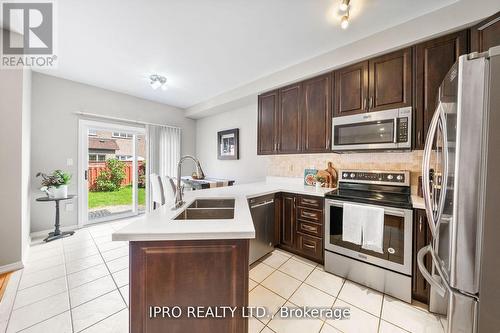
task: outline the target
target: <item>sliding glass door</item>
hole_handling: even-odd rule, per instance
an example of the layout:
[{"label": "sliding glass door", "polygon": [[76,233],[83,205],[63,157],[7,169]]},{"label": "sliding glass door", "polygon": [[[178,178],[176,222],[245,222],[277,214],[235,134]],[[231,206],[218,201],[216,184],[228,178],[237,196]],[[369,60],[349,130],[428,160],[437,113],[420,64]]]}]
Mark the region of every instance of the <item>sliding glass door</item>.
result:
[{"label": "sliding glass door", "polygon": [[103,222],[136,215],[145,212],[146,193],[145,186],[146,151],[145,128],[97,121],[80,120],[79,132],[79,225]]}]

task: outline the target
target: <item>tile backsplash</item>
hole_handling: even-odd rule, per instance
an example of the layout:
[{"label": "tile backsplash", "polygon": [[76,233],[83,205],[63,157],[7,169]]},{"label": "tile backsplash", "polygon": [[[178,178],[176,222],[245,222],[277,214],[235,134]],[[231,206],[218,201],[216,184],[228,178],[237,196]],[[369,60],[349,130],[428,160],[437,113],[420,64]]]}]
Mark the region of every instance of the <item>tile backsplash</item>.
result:
[{"label": "tile backsplash", "polygon": [[414,152],[374,153],[318,154],[282,155],[277,155],[269,156],[268,168],[267,175],[272,176],[297,177],[302,177],[306,168],[326,169],[328,162],[332,162],[337,172],[342,169],[377,170],[407,170],[411,172],[411,178],[410,182],[411,186],[412,194],[417,194],[418,178],[421,174],[421,170],[423,151],[412,151]]}]

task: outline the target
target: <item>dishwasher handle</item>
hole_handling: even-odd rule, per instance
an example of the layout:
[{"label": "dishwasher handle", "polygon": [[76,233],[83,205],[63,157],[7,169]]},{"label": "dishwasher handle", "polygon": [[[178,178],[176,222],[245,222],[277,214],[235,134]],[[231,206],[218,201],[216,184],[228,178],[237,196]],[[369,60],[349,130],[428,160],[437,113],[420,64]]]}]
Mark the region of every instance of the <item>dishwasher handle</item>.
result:
[{"label": "dishwasher handle", "polygon": [[268,205],[274,203],[274,199],[270,200],[269,200],[258,203],[251,206],[249,207],[252,209],[263,206]]}]

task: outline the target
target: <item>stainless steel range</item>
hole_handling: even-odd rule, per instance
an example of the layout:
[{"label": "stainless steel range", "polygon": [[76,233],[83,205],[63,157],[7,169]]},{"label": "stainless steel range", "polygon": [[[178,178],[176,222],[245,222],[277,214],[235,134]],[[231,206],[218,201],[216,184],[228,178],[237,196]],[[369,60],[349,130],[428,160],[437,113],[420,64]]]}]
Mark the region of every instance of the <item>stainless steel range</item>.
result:
[{"label": "stainless steel range", "polygon": [[[411,303],[412,241],[412,220],[413,216],[410,187],[410,175],[408,171],[374,171],[344,170],[339,173],[339,188],[326,194],[325,207],[325,270]],[[378,240],[380,244],[378,250],[365,246],[365,240],[373,235],[372,229],[379,232]],[[351,237],[347,237],[347,233],[351,234],[358,225],[359,241],[353,241]]]}]

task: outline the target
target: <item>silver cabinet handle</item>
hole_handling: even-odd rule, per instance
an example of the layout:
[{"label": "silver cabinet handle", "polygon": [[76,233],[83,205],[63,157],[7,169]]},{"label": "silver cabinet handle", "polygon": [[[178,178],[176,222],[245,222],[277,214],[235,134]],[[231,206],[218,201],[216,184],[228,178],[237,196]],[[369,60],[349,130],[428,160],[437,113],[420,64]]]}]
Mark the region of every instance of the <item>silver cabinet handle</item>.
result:
[{"label": "silver cabinet handle", "polygon": [[422,217],[423,216],[419,216],[419,231],[421,234],[423,225]]},{"label": "silver cabinet handle", "polygon": [[313,227],[306,225],[301,224],[301,227],[306,230],[310,231],[317,232],[317,227]]},{"label": "silver cabinet handle", "polygon": [[301,211],[301,213],[303,216],[315,218],[317,217],[316,214],[303,211]]},{"label": "silver cabinet handle", "polygon": [[303,247],[304,246],[311,249],[316,249],[316,246],[305,243],[303,243]]},{"label": "silver cabinet handle", "polygon": [[371,96],[369,100],[369,109],[370,111],[373,107],[373,96]]},{"label": "silver cabinet handle", "polygon": [[420,144],[421,142],[421,131],[418,131],[417,136],[417,143]]},{"label": "silver cabinet handle", "polygon": [[362,102],[362,108],[365,112],[367,108],[366,105],[367,107],[366,99],[365,97]]},{"label": "silver cabinet handle", "polygon": [[271,204],[275,201],[274,200],[270,200],[268,201],[267,201],[253,205],[250,207],[251,209],[267,205]]},{"label": "silver cabinet handle", "polygon": [[302,198],[302,201],[306,203],[316,204],[318,202],[315,200],[310,199]]}]

